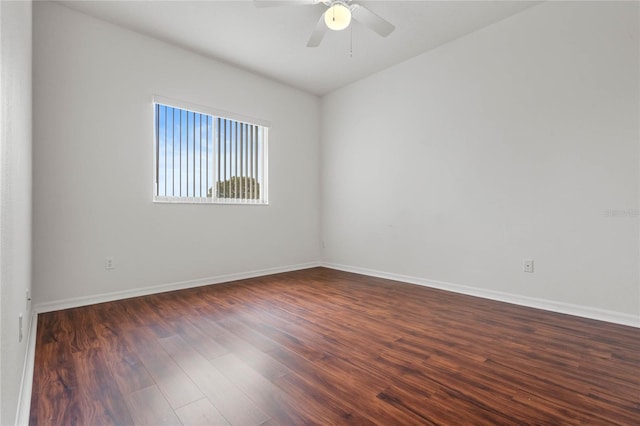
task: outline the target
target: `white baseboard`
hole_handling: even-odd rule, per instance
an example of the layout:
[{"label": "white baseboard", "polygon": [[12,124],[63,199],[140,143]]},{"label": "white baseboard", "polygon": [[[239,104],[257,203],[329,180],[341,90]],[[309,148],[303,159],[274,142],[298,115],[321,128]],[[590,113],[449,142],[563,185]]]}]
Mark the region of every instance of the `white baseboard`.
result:
[{"label": "white baseboard", "polygon": [[159,293],[216,284],[274,274],[311,268],[320,266],[320,262],[310,262],[308,263],[270,268],[246,272],[203,278],[192,280],[158,285],[147,287],[80,297],[36,304],[34,308],[36,313],[42,313],[94,304]]},{"label": "white baseboard", "polygon": [[34,368],[35,351],[37,328],[37,313],[33,309],[30,315],[30,323],[28,328],[27,343],[23,371],[18,399],[16,418],[16,426],[27,426],[29,422]]},{"label": "white baseboard", "polygon": [[333,269],[365,275],[409,283],[453,292],[493,300],[529,307],[565,314],[635,327],[640,327],[640,316],[567,303],[535,298],[479,288],[439,281],[357,267],[346,265],[323,262],[321,266]]}]

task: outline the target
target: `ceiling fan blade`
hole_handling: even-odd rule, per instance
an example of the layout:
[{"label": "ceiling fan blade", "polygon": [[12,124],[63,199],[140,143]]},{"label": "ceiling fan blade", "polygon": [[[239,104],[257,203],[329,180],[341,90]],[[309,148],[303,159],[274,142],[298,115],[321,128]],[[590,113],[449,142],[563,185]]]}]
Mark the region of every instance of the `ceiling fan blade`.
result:
[{"label": "ceiling fan blade", "polygon": [[388,36],[395,28],[395,26],[363,6],[354,3],[351,7],[352,18],[384,37]]},{"label": "ceiling fan blade", "polygon": [[259,8],[266,7],[286,6],[297,5],[310,5],[317,4],[320,0],[254,0],[254,5]]},{"label": "ceiling fan blade", "polygon": [[327,27],[324,21],[324,12],[320,17],[317,24],[308,41],[307,47],[315,47],[319,46],[327,30]]}]

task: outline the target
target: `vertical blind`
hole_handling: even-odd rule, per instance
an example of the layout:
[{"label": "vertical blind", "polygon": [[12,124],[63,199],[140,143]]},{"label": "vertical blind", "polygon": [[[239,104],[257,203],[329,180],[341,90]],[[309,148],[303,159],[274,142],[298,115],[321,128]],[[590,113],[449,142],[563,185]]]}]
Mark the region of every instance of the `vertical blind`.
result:
[{"label": "vertical blind", "polygon": [[266,151],[268,128],[264,126],[196,112],[157,103],[155,103],[155,189],[154,200],[161,201],[266,204],[267,200],[266,164]]}]

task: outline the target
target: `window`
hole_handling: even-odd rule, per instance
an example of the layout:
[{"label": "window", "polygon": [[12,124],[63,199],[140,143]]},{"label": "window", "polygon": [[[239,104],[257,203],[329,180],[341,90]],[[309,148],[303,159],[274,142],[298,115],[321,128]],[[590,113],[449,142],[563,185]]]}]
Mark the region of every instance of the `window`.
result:
[{"label": "window", "polygon": [[231,114],[211,111],[197,112],[208,109],[173,101],[168,101],[154,98],[155,139],[155,162],[154,201],[175,202],[241,204],[268,204],[267,171],[267,154],[268,124]]}]

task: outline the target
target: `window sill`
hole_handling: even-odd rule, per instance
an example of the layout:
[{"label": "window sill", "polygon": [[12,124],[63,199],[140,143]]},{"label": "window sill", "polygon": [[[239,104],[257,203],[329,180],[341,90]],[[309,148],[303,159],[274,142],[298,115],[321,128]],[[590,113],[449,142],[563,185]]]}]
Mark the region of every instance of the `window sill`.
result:
[{"label": "window sill", "polygon": [[266,206],[270,204],[267,201],[257,200],[218,199],[203,197],[171,197],[153,196],[153,203],[182,204],[194,204],[217,205],[251,205]]}]

